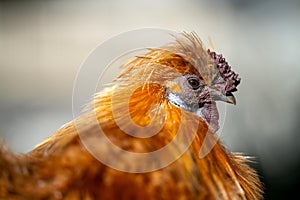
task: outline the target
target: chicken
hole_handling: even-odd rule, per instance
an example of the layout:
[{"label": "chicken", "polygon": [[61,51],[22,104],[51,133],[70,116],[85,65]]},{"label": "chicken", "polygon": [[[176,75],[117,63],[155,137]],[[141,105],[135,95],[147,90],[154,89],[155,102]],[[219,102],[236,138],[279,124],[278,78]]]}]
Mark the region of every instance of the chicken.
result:
[{"label": "chicken", "polygon": [[[240,154],[229,152],[218,139],[215,133],[219,128],[216,101],[222,101],[233,104],[237,103],[232,93],[240,82],[240,78],[230,67],[222,56],[206,49],[195,33],[182,33],[173,43],[158,49],[150,49],[145,55],[136,57],[124,64],[125,69],[114,81],[96,95],[85,113],[64,126],[44,142],[27,154],[14,155],[5,145],[1,145],[0,156],[0,199],[118,199],[189,199],[262,199],[262,185],[255,170],[247,165],[248,158]],[[149,156],[152,152],[154,157]]]}]

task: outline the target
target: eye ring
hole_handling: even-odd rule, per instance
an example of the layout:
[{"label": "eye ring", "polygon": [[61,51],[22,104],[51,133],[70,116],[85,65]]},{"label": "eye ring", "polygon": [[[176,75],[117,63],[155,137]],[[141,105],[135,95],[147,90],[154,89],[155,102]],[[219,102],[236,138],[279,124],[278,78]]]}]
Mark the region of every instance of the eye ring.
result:
[{"label": "eye ring", "polygon": [[200,85],[200,81],[196,78],[192,77],[193,78],[188,78],[187,81],[190,87],[194,90],[195,90],[199,89]]}]

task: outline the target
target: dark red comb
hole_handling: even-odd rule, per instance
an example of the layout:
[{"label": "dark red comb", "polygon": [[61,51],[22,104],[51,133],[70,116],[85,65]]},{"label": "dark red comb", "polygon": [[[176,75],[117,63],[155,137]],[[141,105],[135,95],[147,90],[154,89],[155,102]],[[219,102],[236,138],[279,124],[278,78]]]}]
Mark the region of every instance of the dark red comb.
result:
[{"label": "dark red comb", "polygon": [[222,57],[222,54],[217,54],[216,52],[210,51],[210,49],[207,50],[207,51],[209,55],[213,58],[214,62],[217,67],[222,78],[224,79],[225,83],[225,90],[226,94],[237,91],[236,86],[240,83],[241,79],[235,72],[231,70],[231,68],[226,61],[225,58]]}]

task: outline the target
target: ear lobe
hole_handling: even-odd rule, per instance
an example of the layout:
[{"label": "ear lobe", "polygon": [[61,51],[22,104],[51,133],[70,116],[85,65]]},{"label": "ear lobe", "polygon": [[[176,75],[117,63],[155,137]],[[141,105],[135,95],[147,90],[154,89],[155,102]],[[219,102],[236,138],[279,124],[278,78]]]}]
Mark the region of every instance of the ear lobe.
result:
[{"label": "ear lobe", "polygon": [[172,93],[178,93],[176,94],[181,93],[182,93],[182,89],[180,85],[178,85],[180,84],[174,81],[168,81],[170,80],[166,81],[166,84],[165,82],[166,87],[170,89]]}]

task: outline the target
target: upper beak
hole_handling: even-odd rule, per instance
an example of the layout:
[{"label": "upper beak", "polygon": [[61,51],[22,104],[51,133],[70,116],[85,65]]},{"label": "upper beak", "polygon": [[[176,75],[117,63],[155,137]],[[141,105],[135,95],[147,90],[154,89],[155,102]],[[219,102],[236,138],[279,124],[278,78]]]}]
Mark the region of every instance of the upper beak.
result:
[{"label": "upper beak", "polygon": [[226,95],[222,93],[218,90],[210,88],[210,90],[209,88],[210,95],[212,98],[213,99],[216,101],[221,101],[226,102],[231,104],[236,105],[236,100],[232,93],[231,93],[228,95]]},{"label": "upper beak", "polygon": [[231,104],[236,105],[236,100],[234,96],[232,94],[228,95],[220,94],[222,95],[220,95],[215,98],[212,99],[215,99],[217,102],[217,100],[226,102]]}]

